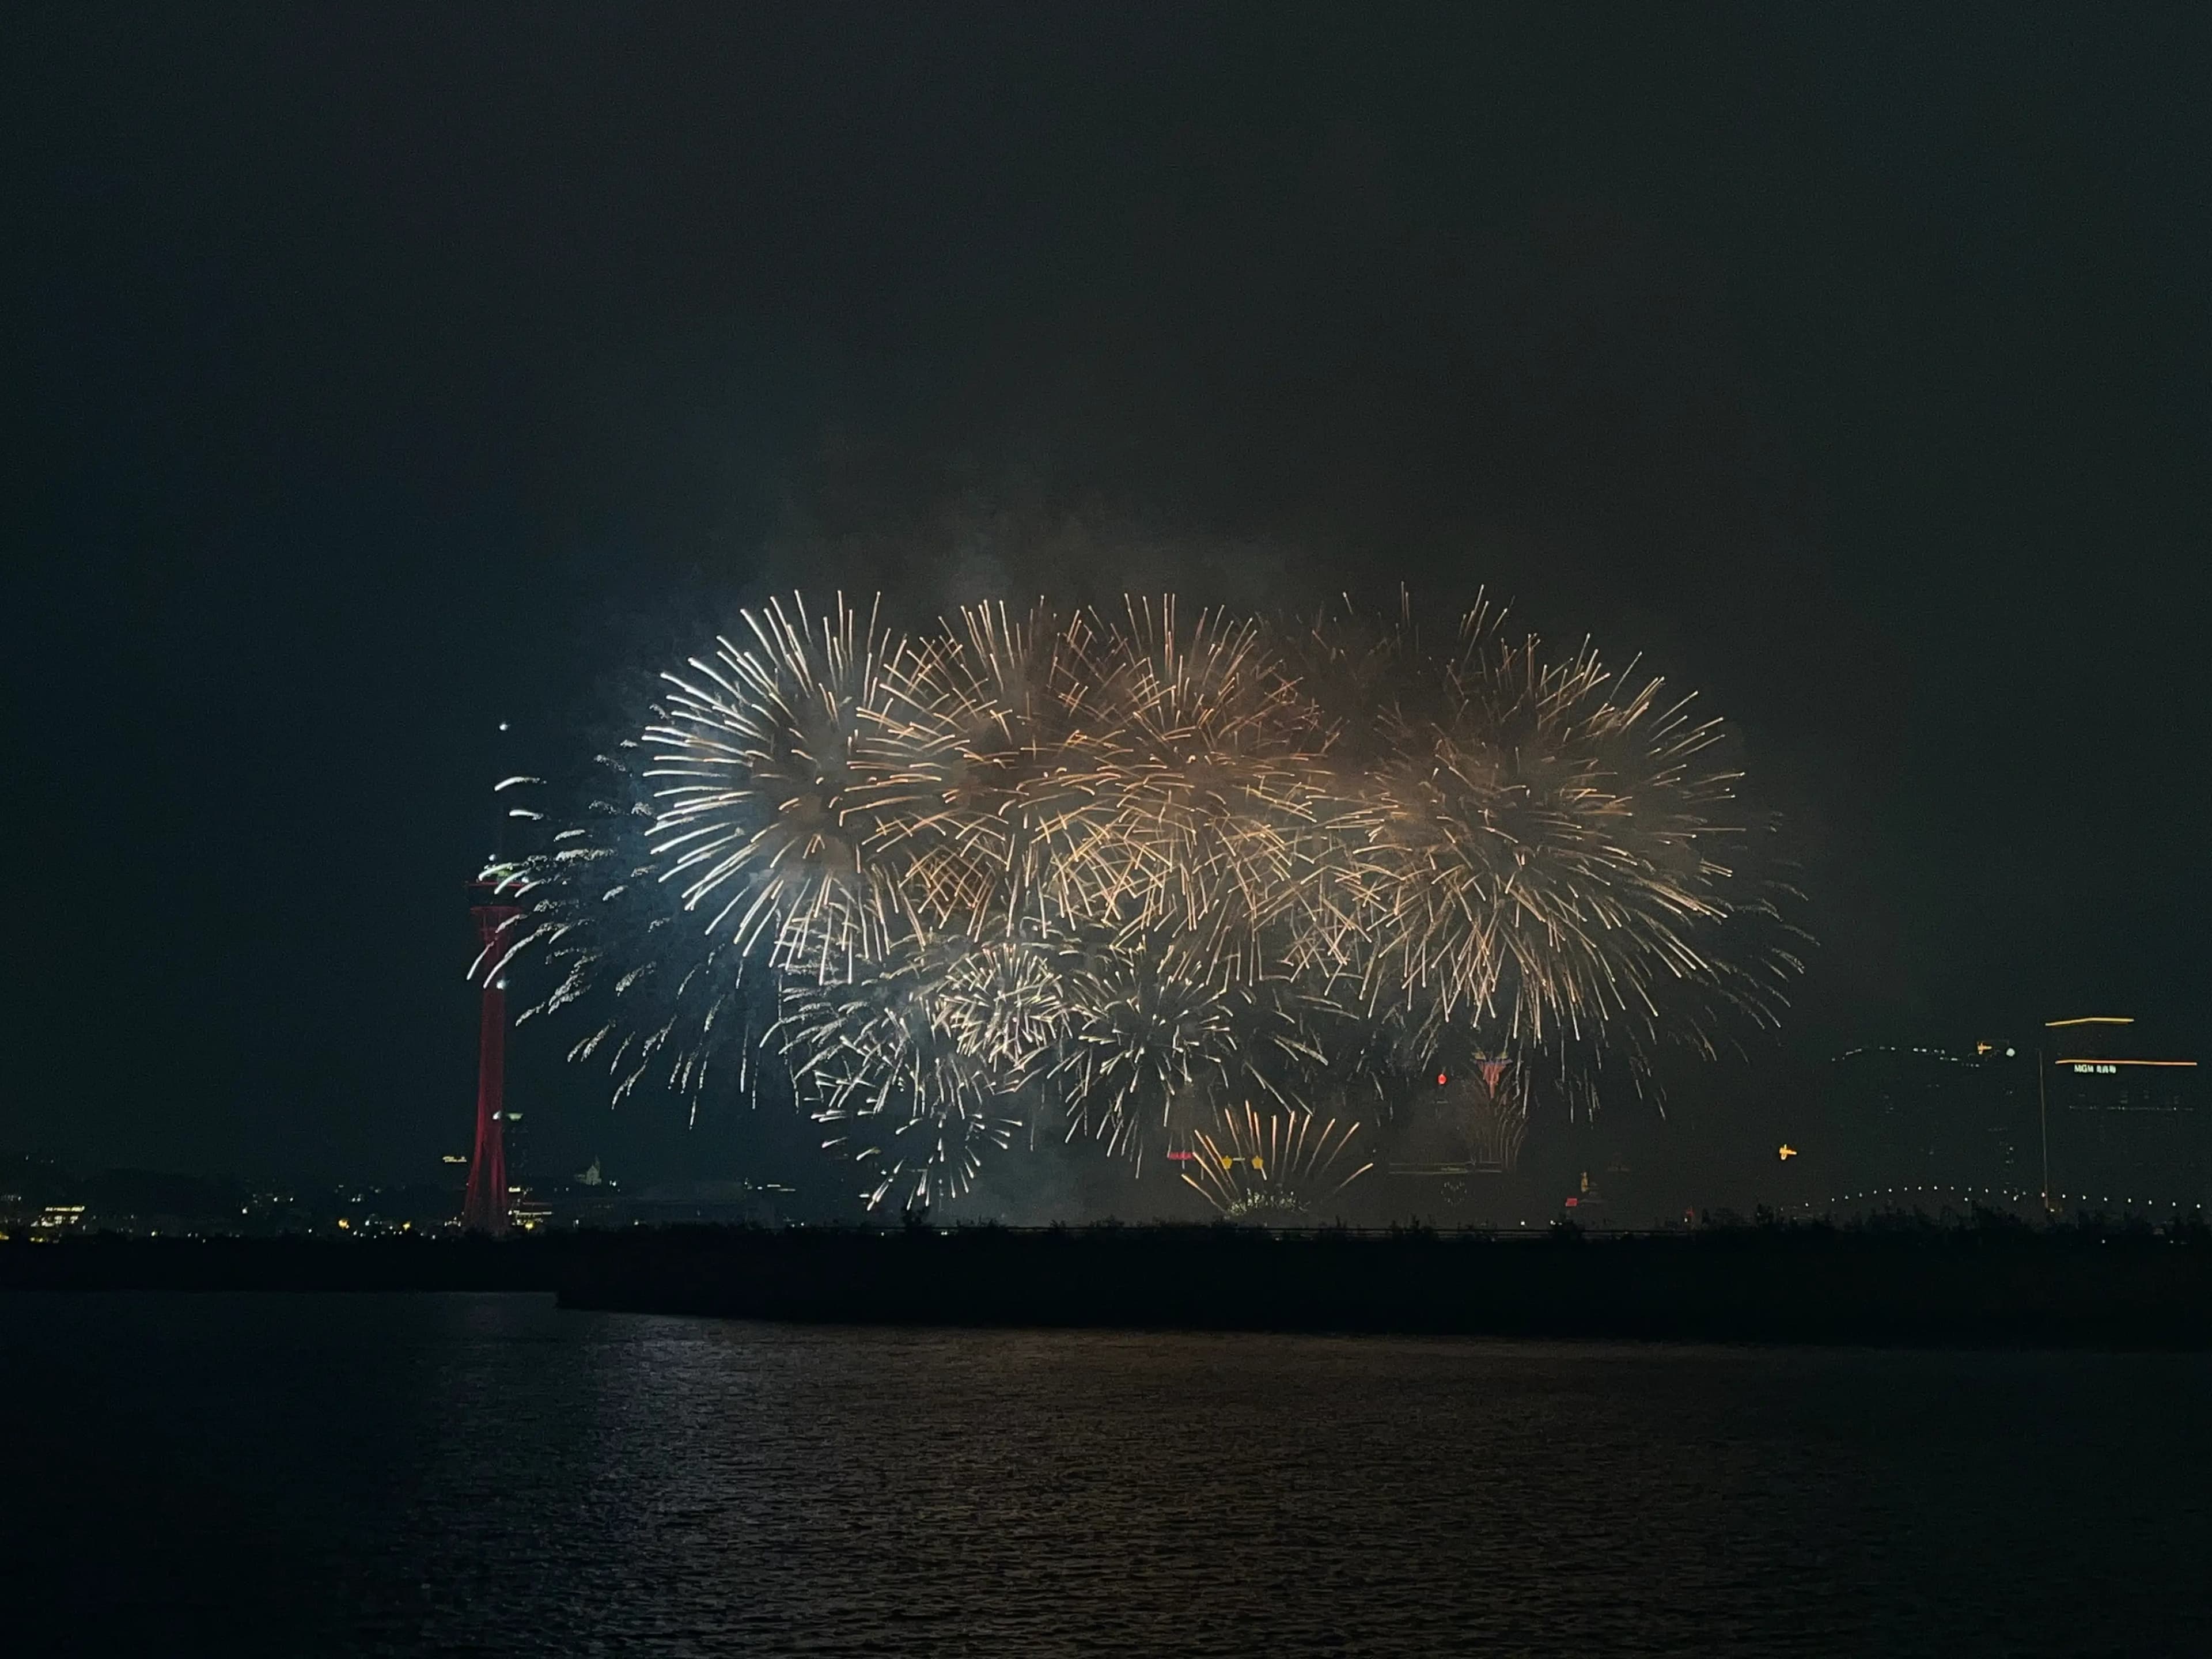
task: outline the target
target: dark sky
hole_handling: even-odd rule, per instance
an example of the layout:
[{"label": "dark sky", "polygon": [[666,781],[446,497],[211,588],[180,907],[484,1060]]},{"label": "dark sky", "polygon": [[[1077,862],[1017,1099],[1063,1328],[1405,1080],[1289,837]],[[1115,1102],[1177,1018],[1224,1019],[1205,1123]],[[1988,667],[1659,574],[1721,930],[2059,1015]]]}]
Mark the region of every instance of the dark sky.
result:
[{"label": "dark sky", "polygon": [[173,8],[126,14],[78,4],[11,13],[7,35],[9,757],[15,893],[0,1145],[72,1160],[313,1176],[417,1177],[466,1136],[473,1047],[463,884],[483,848],[501,718],[532,764],[564,765],[618,714],[630,675],[689,649],[773,580],[884,584],[909,609],[1006,585],[1102,595],[1133,580],[1247,602],[1411,586],[1439,606],[1486,585],[1546,633],[1646,659],[1740,724],[1762,797],[1789,815],[1823,943],[1785,1056],[1876,1037],[1952,1038],[2075,1012],[2134,1012],[2183,1048],[2206,1038],[2207,601],[2212,40],[2199,7],[1136,8]]}]

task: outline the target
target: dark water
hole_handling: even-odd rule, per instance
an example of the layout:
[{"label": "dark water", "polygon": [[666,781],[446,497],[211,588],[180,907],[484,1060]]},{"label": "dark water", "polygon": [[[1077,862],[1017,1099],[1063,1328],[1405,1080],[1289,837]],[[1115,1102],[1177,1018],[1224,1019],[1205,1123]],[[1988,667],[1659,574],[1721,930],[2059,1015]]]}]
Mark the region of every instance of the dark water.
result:
[{"label": "dark water", "polygon": [[1287,1337],[804,1329],[562,1312],[533,1297],[60,1297],[0,1296],[0,1403],[6,1450],[1,1632],[36,1636],[44,1651],[312,1653],[2212,1653],[2212,1362],[2197,1356],[1784,1351]]}]

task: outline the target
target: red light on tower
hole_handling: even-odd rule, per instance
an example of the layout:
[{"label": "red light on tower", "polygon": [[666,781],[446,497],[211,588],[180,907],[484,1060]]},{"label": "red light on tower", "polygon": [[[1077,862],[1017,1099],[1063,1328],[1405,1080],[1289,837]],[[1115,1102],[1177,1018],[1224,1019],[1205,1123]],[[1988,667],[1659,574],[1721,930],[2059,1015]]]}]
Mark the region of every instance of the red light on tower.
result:
[{"label": "red light on tower", "polygon": [[503,1146],[504,1038],[506,1027],[504,960],[508,943],[505,930],[520,911],[489,882],[480,880],[472,885],[480,897],[471,908],[482,947],[471,975],[482,982],[476,1133],[462,1215],[465,1228],[496,1234],[506,1231],[509,1202]]}]

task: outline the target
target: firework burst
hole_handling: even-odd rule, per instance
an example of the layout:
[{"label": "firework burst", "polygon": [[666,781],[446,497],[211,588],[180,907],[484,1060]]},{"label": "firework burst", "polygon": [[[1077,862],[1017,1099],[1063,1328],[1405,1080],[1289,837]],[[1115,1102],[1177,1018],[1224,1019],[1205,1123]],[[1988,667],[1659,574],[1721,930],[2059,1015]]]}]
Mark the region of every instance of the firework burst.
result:
[{"label": "firework burst", "polygon": [[654,818],[650,851],[661,866],[655,879],[675,885],[685,911],[702,917],[702,933],[746,954],[764,945],[768,963],[783,976],[811,975],[820,984],[848,980],[883,957],[893,940],[912,931],[898,861],[885,868],[877,856],[943,789],[946,754],[942,735],[890,717],[884,660],[902,652],[840,600],[828,615],[811,618],[802,599],[746,615],[747,644],[721,639],[713,657],[691,659],[686,672],[663,675],[670,689],[663,717],[644,732]]},{"label": "firework burst", "polygon": [[824,1149],[848,1155],[873,1172],[871,1206],[896,1194],[905,1208],[927,1208],[935,1198],[964,1191],[988,1149],[1005,1146],[1021,1121],[1014,1102],[1057,1038],[1063,1015],[1056,984],[1022,951],[956,938],[906,944],[866,976],[830,984],[800,977],[784,984],[781,1016],[771,1030],[817,1121],[831,1130]]},{"label": "firework burst", "polygon": [[1416,1048],[1437,1047],[1449,1030],[1473,1030],[1499,1048],[1557,1051],[1682,1039],[1710,1050],[1714,1005],[1761,1025],[1776,1020],[1779,986],[1799,964],[1782,953],[1740,967],[1711,946],[1730,918],[1773,915],[1773,896],[1740,879],[1731,857],[1752,835],[1735,794],[1739,775],[1718,761],[1722,724],[1694,716],[1691,698],[1668,698],[1662,681],[1608,671],[1589,648],[1547,662],[1534,640],[1506,637],[1498,614],[1480,606],[1465,617],[1452,649],[1431,653],[1412,628],[1316,629],[1321,681],[1340,677],[1339,700],[1361,712],[1338,732],[1340,784],[1291,957],[1375,1018],[1399,1024]]},{"label": "firework burst", "polygon": [[845,605],[769,605],[674,674],[648,724],[606,762],[611,785],[542,852],[494,872],[520,907],[510,959],[534,956],[554,972],[533,1015],[591,1000],[603,1008],[575,1056],[609,1063],[618,1098],[653,1075],[696,1101],[714,1086],[748,1087],[755,1046],[777,1054],[834,1147],[868,1167],[871,1200],[921,1204],[958,1193],[1017,1125],[1050,1117],[1135,1163],[1198,1134],[1317,1133],[1306,1106],[1417,1070],[1441,1047],[1480,1048],[1583,1092],[1617,1058],[1635,1075],[1667,1040],[1707,1050],[1730,1023],[1771,1023],[1796,957],[1752,935],[1776,907],[1741,865],[1749,835],[1716,723],[1654,679],[1608,671],[1589,648],[1553,660],[1480,605],[1437,647],[1412,623],[1336,612],[1297,628],[1207,611],[1183,617],[1172,599],[1129,603],[1119,617],[975,606],[911,639]]}]

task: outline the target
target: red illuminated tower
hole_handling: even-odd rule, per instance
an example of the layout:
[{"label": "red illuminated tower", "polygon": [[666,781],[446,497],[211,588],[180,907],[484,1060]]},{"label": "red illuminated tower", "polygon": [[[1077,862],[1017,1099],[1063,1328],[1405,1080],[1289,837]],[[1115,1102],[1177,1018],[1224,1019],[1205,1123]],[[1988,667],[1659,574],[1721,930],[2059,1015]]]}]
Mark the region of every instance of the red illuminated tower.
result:
[{"label": "red illuminated tower", "polygon": [[478,900],[471,908],[482,946],[475,973],[483,985],[475,1139],[462,1216],[465,1228],[497,1234],[507,1229],[509,1205],[503,1138],[504,1042],[507,1026],[504,958],[508,941],[501,930],[520,913],[487,881],[473,884]]}]

